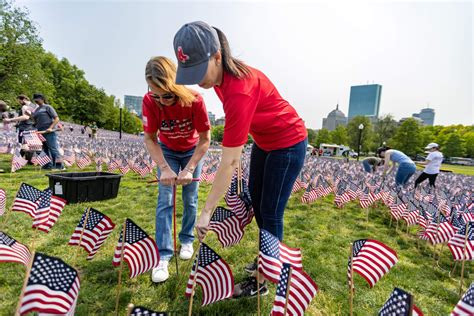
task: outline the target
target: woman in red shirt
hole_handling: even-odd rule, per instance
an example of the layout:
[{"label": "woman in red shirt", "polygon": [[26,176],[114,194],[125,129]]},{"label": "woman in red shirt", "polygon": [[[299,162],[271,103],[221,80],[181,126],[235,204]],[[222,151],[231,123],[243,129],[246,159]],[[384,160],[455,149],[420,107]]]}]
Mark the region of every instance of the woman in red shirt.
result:
[{"label": "woman in red shirt", "polygon": [[[223,32],[203,22],[195,22],[184,25],[174,37],[174,48],[178,61],[177,84],[196,84],[205,89],[213,88],[222,102],[225,114],[225,123],[222,147],[222,158],[211,189],[197,224],[198,237],[201,241],[207,232],[211,214],[229,186],[233,172],[239,164],[242,151],[250,132],[255,142],[252,148],[249,178],[249,189],[258,226],[282,240],[283,236],[283,219],[284,211],[294,183],[303,166],[307,144],[307,132],[303,121],[292,106],[282,98],[273,84],[262,72],[245,64],[241,61],[231,56],[229,45]],[[235,286],[234,297],[254,296],[257,292],[257,279],[252,277]],[[269,293],[267,287],[263,283],[259,288],[262,295]],[[255,272],[255,263],[245,269]],[[265,283],[262,277],[258,282]]]},{"label": "woman in red shirt", "polygon": [[152,271],[152,281],[157,282],[163,282],[169,277],[168,268],[168,263],[173,254],[171,234],[173,199],[173,185],[183,185],[182,196],[184,206],[181,232],[179,234],[179,239],[181,243],[180,258],[186,260],[191,259],[193,252],[192,244],[194,239],[193,231],[196,219],[198,194],[198,182],[192,182],[192,178],[200,178],[202,164],[201,160],[207,151],[210,141],[210,126],[204,101],[200,95],[184,86],[175,85],[176,67],[172,61],[165,57],[154,57],[146,64],[145,77],[150,90],[143,98],[142,110],[145,145],[152,159],[156,162],[158,167],[159,187],[158,201],[156,211],[156,241],[160,254],[160,265]]}]

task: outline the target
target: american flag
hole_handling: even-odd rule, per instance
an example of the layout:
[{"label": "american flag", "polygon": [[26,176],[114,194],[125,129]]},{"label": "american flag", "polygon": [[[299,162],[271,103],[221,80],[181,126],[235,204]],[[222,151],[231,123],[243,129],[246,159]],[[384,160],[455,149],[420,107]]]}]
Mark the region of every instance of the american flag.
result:
[{"label": "american flag", "polygon": [[[474,222],[470,222],[467,224],[468,228],[467,232],[466,231],[466,225],[465,225],[453,235],[449,241],[448,246],[453,256],[454,260],[474,260]],[[466,232],[467,233],[467,241],[466,239]],[[465,240],[466,242],[466,248],[465,245]]]},{"label": "american flag", "polygon": [[40,155],[35,156],[34,163],[42,166],[48,165],[47,164],[52,162],[51,158],[43,151],[39,154]]},{"label": "american flag", "polygon": [[214,231],[217,235],[218,239],[223,247],[227,247],[238,244],[243,237],[244,231],[239,220],[236,215],[232,212],[222,207],[217,207],[212,216],[210,220],[209,226],[209,230]]},{"label": "american flag", "polygon": [[76,159],[76,163],[79,168],[82,169],[83,169],[90,165],[92,162],[88,155],[84,153],[80,153]]},{"label": "american flag", "polygon": [[241,183],[242,189],[240,195],[237,194],[238,180],[237,176],[234,176],[232,179],[231,185],[227,192],[225,196],[225,200],[230,209],[234,212],[241,222],[242,228],[251,223],[254,214],[251,202],[250,194],[245,180],[243,178],[240,183]]},{"label": "american flag", "polygon": [[115,159],[111,159],[109,164],[108,166],[108,170],[109,172],[113,172],[117,170],[118,168],[119,170],[119,162]]},{"label": "american flag", "polygon": [[68,149],[64,151],[63,160],[64,163],[69,167],[73,165],[75,161],[75,155],[73,150]]},{"label": "american flag", "polygon": [[372,204],[375,202],[375,198],[368,186],[365,186],[365,187],[360,195],[359,201],[361,208],[367,208]]},{"label": "american flag", "polygon": [[25,131],[23,132],[22,133],[23,139],[23,143],[28,145],[28,149],[32,151],[37,151],[41,150],[43,146],[43,142],[46,141],[43,135],[36,133],[36,131]]},{"label": "american flag", "polygon": [[120,164],[119,169],[122,174],[127,174],[130,170],[130,168],[126,160],[124,159],[123,158],[120,162]]},{"label": "american flag", "polygon": [[21,156],[19,151],[17,149],[14,154],[12,160],[11,171],[12,173],[24,167],[28,162],[28,161]]},{"label": "american flag", "polygon": [[433,217],[431,221],[427,227],[425,232],[426,236],[430,242],[434,245],[440,243],[448,242],[451,237],[456,233],[456,229],[447,219],[444,215],[438,213],[438,216]]},{"label": "american flag", "polygon": [[42,193],[42,190],[37,189],[32,186],[25,183],[22,183],[13,202],[12,211],[18,211],[26,213],[34,218],[36,213],[37,208],[39,203],[39,199]]},{"label": "american flag", "polygon": [[[389,298],[385,303],[380,310],[378,314],[380,316],[418,316],[418,315],[422,316],[423,314],[417,306],[413,304],[413,296],[409,293],[399,288],[395,288],[391,294]],[[412,309],[411,314],[410,312],[410,308]]]},{"label": "american flag", "polygon": [[79,276],[76,270],[58,258],[48,256],[40,253],[35,253],[33,261],[26,287],[24,291],[24,295],[21,301],[20,314],[24,315],[35,311],[40,313],[68,315],[74,315],[75,306],[77,302],[80,286]]},{"label": "american flag", "polygon": [[24,245],[18,242],[13,238],[9,236],[5,233],[0,231],[0,262],[13,262],[20,263],[27,266],[31,258],[31,254],[28,248]]},{"label": "american flag", "polygon": [[391,204],[390,208],[390,212],[393,218],[397,220],[401,219],[406,211],[407,211],[407,207],[406,206],[401,200],[397,199],[397,201]]},{"label": "american flag", "polygon": [[347,190],[347,186],[344,182],[340,182],[335,196],[334,203],[335,203],[337,207],[341,208],[347,203],[351,200],[351,197]]},{"label": "american flag", "polygon": [[283,263],[288,263],[297,269],[302,269],[302,258],[300,249],[295,248],[291,248],[280,242],[277,237],[276,237],[262,228],[259,235],[260,241],[260,247],[258,261],[258,266],[259,272],[263,274],[267,279],[274,283],[278,283]]},{"label": "american flag", "polygon": [[[228,265],[217,253],[204,243],[201,243],[198,256],[194,262],[188,281],[185,295],[189,297],[193,295],[192,290],[194,279],[195,279],[196,284],[201,285],[203,298],[202,305],[203,306],[219,301],[232,296],[234,288],[234,281],[231,269]],[[196,264],[197,258],[200,261]]]},{"label": "american flag", "polygon": [[96,166],[96,171],[98,172],[102,172],[102,162],[103,162],[101,157],[97,157],[94,159]]},{"label": "american flag", "polygon": [[306,189],[307,185],[298,177],[295,181],[291,192],[292,194],[297,192],[303,189]]},{"label": "american flag", "polygon": [[[83,214],[79,223],[76,227],[69,241],[68,245],[79,245],[79,241],[81,240],[80,246],[86,250],[88,254],[87,260],[93,259],[95,255],[112,231],[115,226],[111,219],[99,211],[89,207]],[[84,224],[87,215],[87,222],[85,226]],[[82,235],[82,241],[81,238],[81,233]]]},{"label": "american flag", "polygon": [[[298,269],[292,269],[290,264],[285,263],[282,268],[274,302],[271,314],[273,316],[285,316],[285,308],[287,291],[289,290],[287,308],[287,315],[304,315],[306,309],[311,301],[317,293],[318,289],[317,285],[311,278],[311,277],[302,270]],[[291,278],[290,275],[290,268],[291,270]]]},{"label": "american flag", "polygon": [[48,188],[42,192],[39,201],[37,210],[35,212],[32,228],[36,228],[44,232],[48,233],[57,221],[65,206],[67,202],[63,199],[59,197],[52,195],[52,190]]},{"label": "american flag", "polygon": [[5,213],[6,203],[6,191],[4,189],[0,189],[0,216],[4,214]]},{"label": "american flag", "polygon": [[125,244],[123,247],[123,230],[121,230],[120,236],[115,251],[113,261],[113,266],[119,266],[121,259],[121,252],[124,251],[123,258],[129,267],[130,279],[138,275],[146,272],[153,268],[157,267],[159,263],[159,255],[158,248],[154,240],[150,237],[138,226],[130,219],[126,219],[125,238]]},{"label": "american flag", "polygon": [[129,315],[130,316],[166,316],[169,314],[164,312],[159,312],[151,310],[141,306],[134,306],[131,311]]},{"label": "american flag", "polygon": [[468,289],[461,299],[457,304],[451,314],[451,316],[457,316],[474,315],[474,283],[473,281]]},{"label": "american flag", "polygon": [[[352,259],[353,271],[356,272],[360,275],[368,282],[370,287],[373,287],[377,281],[391,269],[395,265],[398,260],[398,257],[395,251],[382,243],[378,241],[369,239],[363,239],[353,242],[353,248]],[[351,277],[351,258],[349,258],[348,265],[348,279],[350,288],[354,287],[352,278]]]},{"label": "american flag", "polygon": [[313,187],[313,185],[308,185],[305,192],[302,196],[301,198],[301,202],[304,203],[308,204],[313,202],[317,200],[319,198],[320,194],[320,192],[317,187]]}]

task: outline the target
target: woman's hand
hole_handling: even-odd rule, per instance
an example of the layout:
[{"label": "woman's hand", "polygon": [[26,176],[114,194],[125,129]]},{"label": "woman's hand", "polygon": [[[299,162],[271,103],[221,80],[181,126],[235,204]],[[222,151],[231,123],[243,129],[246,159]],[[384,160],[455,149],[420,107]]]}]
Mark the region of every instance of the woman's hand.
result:
[{"label": "woman's hand", "polygon": [[161,169],[160,183],[164,185],[172,186],[175,185],[175,184],[177,177],[176,173],[168,166],[162,170]]},{"label": "woman's hand", "polygon": [[203,209],[196,225],[196,228],[198,236],[199,241],[202,242],[204,239],[209,229],[209,224],[212,213],[212,210],[209,210]]},{"label": "woman's hand", "polygon": [[189,170],[185,169],[183,169],[178,175],[176,183],[178,185],[186,185],[191,183],[193,179],[193,175]]}]

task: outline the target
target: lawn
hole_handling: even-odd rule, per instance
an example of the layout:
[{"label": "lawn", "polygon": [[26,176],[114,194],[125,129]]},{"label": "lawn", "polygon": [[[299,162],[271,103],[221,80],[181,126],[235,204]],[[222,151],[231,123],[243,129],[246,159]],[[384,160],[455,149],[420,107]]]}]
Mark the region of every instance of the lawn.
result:
[{"label": "lawn", "polygon": [[[415,228],[410,228],[408,234],[403,224],[389,226],[390,220],[388,209],[380,207],[370,210],[369,221],[366,221],[366,212],[353,202],[342,209],[334,208],[332,195],[311,205],[300,203],[301,192],[291,196],[285,215],[285,243],[290,246],[302,248],[304,269],[318,284],[320,291],[307,310],[308,315],[347,315],[349,310],[346,270],[350,242],[363,238],[377,239],[395,250],[399,257],[399,262],[371,290],[360,276],[355,276],[354,314],[359,315],[375,315],[395,287],[399,287],[413,294],[417,305],[427,315],[448,315],[459,300],[459,268],[451,278],[449,273],[454,263],[447,247],[443,247],[439,266],[434,265],[433,248],[424,241],[417,242]],[[154,237],[154,214],[157,192],[156,185],[149,185],[131,173],[122,178],[118,198],[107,201],[68,205],[50,233],[34,232],[31,228],[31,219],[27,214],[15,212],[0,218],[0,229],[21,242],[30,246],[35,238],[35,250],[61,258],[78,269],[81,276],[81,290],[76,315],[109,315],[114,313],[118,274],[118,269],[112,266],[112,258],[121,225],[127,216]],[[184,295],[187,279],[191,266],[190,261],[179,261],[179,276],[177,276],[173,261],[170,268],[171,278],[165,283],[157,286],[151,282],[149,273],[130,280],[125,267],[120,303],[121,315],[125,315],[126,307],[129,302],[156,310],[168,311],[181,315],[187,314],[188,302]],[[85,251],[66,245],[85,208],[91,206],[105,213],[116,223],[117,227],[92,261],[87,263]],[[232,268],[236,283],[246,277],[243,267],[254,259],[257,253],[257,230],[254,222],[247,227],[245,236],[239,245],[223,249],[214,234],[210,233],[206,241]],[[0,315],[13,315],[24,279],[25,268],[20,264],[0,263]],[[243,315],[256,314],[257,299],[227,300],[200,308],[201,297],[199,288],[194,303],[194,315]],[[44,172],[28,167],[13,174],[0,174],[0,187],[7,190],[7,209],[11,206],[15,194],[22,181],[42,189],[49,184]],[[270,312],[275,292],[275,286],[270,284],[270,294],[262,299],[262,314],[266,316]],[[472,263],[467,262],[465,274],[465,284],[473,280],[474,274]],[[2,154],[0,158],[0,168],[9,169],[11,157]],[[200,202],[204,200],[210,189],[210,185],[202,185],[199,192]],[[180,217],[182,206],[178,197],[178,217]]]}]

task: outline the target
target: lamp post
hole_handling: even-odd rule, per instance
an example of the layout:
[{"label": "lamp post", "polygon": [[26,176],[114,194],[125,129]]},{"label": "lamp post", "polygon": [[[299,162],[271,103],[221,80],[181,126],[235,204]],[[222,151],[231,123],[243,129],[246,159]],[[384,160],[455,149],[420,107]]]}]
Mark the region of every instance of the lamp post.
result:
[{"label": "lamp post", "polygon": [[361,142],[362,132],[364,128],[364,125],[362,124],[361,123],[358,127],[359,131],[358,144],[358,152],[357,161],[359,161],[360,152],[361,148]]},{"label": "lamp post", "polygon": [[123,106],[121,103],[119,106],[120,119],[119,124],[119,138],[121,141],[122,137],[122,114]]}]

